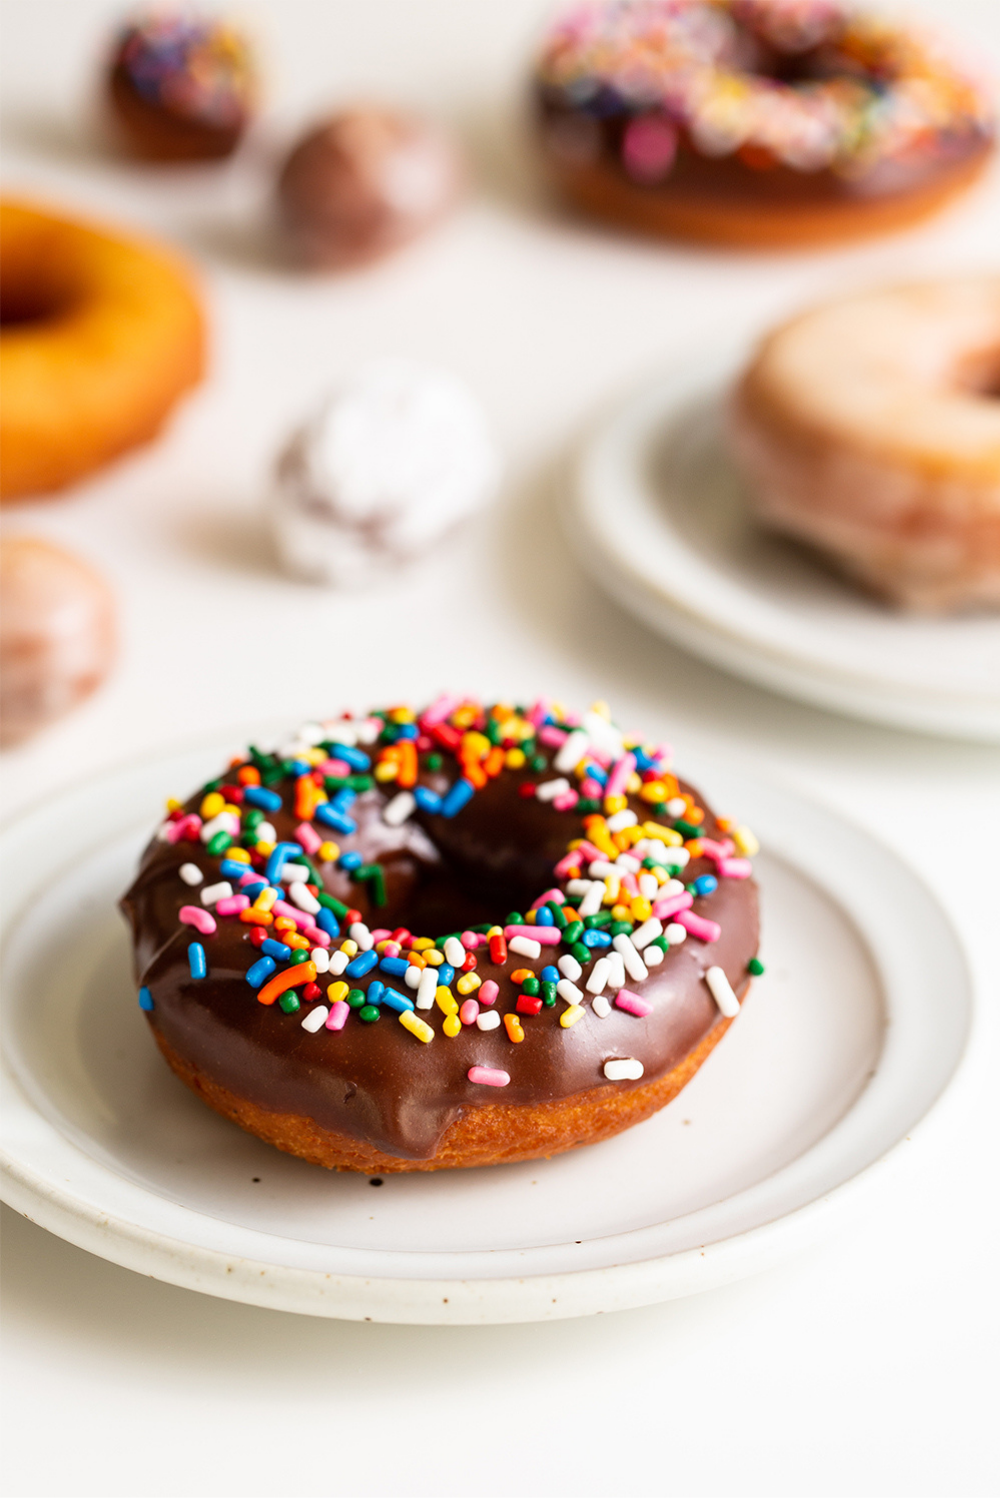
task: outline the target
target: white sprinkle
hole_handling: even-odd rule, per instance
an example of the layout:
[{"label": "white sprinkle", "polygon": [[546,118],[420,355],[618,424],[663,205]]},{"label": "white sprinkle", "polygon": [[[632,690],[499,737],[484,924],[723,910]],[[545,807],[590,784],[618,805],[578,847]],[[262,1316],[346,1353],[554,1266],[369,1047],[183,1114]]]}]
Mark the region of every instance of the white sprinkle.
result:
[{"label": "white sprinkle", "polygon": [[174,821],[169,819],[160,825],[156,836],[159,841],[166,842],[170,842],[170,835],[174,828]]},{"label": "white sprinkle", "polygon": [[584,998],[584,993],[570,980],[565,978],[557,982],[556,991],[561,998],[572,1004],[579,1004]]},{"label": "white sprinkle", "polygon": [[685,800],[679,796],[668,801],[666,805],[666,810],[668,815],[673,818],[683,818],[687,810],[687,804]]},{"label": "white sprinkle", "polygon": [[412,814],[416,806],[416,800],[410,791],[402,790],[384,807],[382,814],[382,821],[390,826],[398,826],[405,822]]},{"label": "white sprinkle", "polygon": [[234,815],[224,811],[203,824],[200,831],[200,838],[203,843],[207,843],[218,832],[225,831],[233,835],[239,834],[239,819]]},{"label": "white sprinkle", "polygon": [[311,748],[321,743],[326,736],[323,727],[318,723],[310,721],[300,727],[298,734],[299,742],[307,747]]},{"label": "white sprinkle", "polygon": [[621,953],[613,949],[606,952],[605,957],[610,967],[608,983],[611,987],[617,990],[625,986],[626,980],[625,967]]},{"label": "white sprinkle", "polygon": [[602,957],[597,960],[586,983],[587,990],[591,993],[597,995],[604,989],[608,982],[611,971],[611,963],[607,957]]},{"label": "white sprinkle", "polygon": [[580,879],[569,880],[566,886],[566,893],[573,895],[578,895],[582,896],[591,890],[591,881]]},{"label": "white sprinkle", "polygon": [[181,878],[187,885],[192,886],[200,885],[204,878],[198,867],[192,863],[185,863],[180,868],[178,872]]},{"label": "white sprinkle", "polygon": [[578,909],[580,917],[585,917],[595,915],[600,911],[608,887],[603,880],[595,880],[588,883],[587,893],[580,902]]},{"label": "white sprinkle", "polygon": [[539,958],[541,954],[541,944],[532,939],[521,936],[515,936],[508,941],[508,950],[533,959]]},{"label": "white sprinkle", "polygon": [[612,863],[606,860],[599,860],[592,862],[589,866],[588,872],[590,876],[598,879],[602,879],[606,877],[620,877],[620,870]]},{"label": "white sprinkle", "polygon": [[660,839],[644,841],[645,847],[641,844],[634,846],[636,849],[643,848],[643,857],[650,858],[657,862],[661,862],[667,858],[670,852],[666,844]]},{"label": "white sprinkle", "polygon": [[414,990],[418,989],[424,970],[418,966],[411,964],[404,973],[404,981],[406,986]]},{"label": "white sprinkle", "polygon": [[383,731],[385,726],[382,720],[375,718],[368,718],[356,726],[356,744],[372,744]]},{"label": "white sprinkle", "polygon": [[592,1007],[593,1011],[599,1018],[604,1019],[611,1013],[612,1007],[608,999],[601,995],[597,995],[592,1002]]},{"label": "white sprinkle", "polygon": [[499,1027],[501,1019],[499,1013],[493,1010],[486,1010],[480,1012],[476,1019],[476,1024],[481,1031],[489,1031]]},{"label": "white sprinkle", "polygon": [[626,934],[620,934],[612,940],[613,947],[621,954],[624,965],[630,977],[636,981],[645,980],[648,976],[648,971],[630,936]]},{"label": "white sprinkle", "polygon": [[659,898],[683,894],[684,886],[681,881],[674,879],[668,879],[658,891]]},{"label": "white sprinkle", "polygon": [[604,1076],[612,1081],[635,1080],[643,1077],[644,1069],[642,1063],[633,1058],[609,1060],[604,1066]]},{"label": "white sprinkle", "polygon": [[704,977],[719,1009],[725,1017],[732,1018],[739,1014],[740,1004],[724,971],[720,966],[712,966],[706,972]]},{"label": "white sprinkle", "polygon": [[375,945],[368,926],[361,922],[355,922],[349,929],[349,937],[356,942],[360,951],[368,951]]},{"label": "white sprinkle", "polygon": [[316,968],[317,974],[325,973],[329,971],[331,956],[326,948],[316,947],[311,952],[310,957]]},{"label": "white sprinkle", "polygon": [[322,909],[319,902],[302,882],[292,882],[289,887],[289,892],[292,902],[301,910],[309,914],[314,915]]},{"label": "white sprinkle", "polygon": [[341,975],[346,969],[350,960],[349,956],[340,949],[329,955],[329,961],[328,972],[336,977]]},{"label": "white sprinkle", "polygon": [[683,942],[687,936],[687,932],[685,928],[678,923],[669,923],[666,928],[664,934],[671,946],[675,946]]},{"label": "white sprinkle", "polygon": [[416,1007],[422,1010],[430,1009],[433,1005],[438,985],[437,970],[433,967],[429,966],[421,971],[420,979],[417,986]]},{"label": "white sprinkle", "polygon": [[690,852],[684,848],[674,848],[669,850],[664,862],[669,867],[679,870],[683,870],[690,860]]},{"label": "white sprinkle", "polygon": [[277,843],[277,833],[273,824],[267,821],[264,821],[257,825],[256,834],[258,842],[265,842],[273,844]]},{"label": "white sprinkle", "polygon": [[643,953],[644,961],[649,968],[657,967],[663,962],[665,955],[663,949],[658,946],[654,945],[646,948]]},{"label": "white sprinkle", "polygon": [[560,777],[536,786],[535,794],[537,799],[544,802],[550,801],[571,789],[569,781],[564,777]]},{"label": "white sprinkle", "polygon": [[296,881],[307,882],[312,878],[310,870],[307,866],[289,861],[284,864],[281,871],[281,882],[286,885]]},{"label": "white sprinkle", "polygon": [[199,896],[203,906],[213,905],[220,900],[232,896],[233,892],[231,882],[224,881],[208,886],[203,886]]},{"label": "white sprinkle", "polygon": [[329,1014],[329,1008],[325,1005],[320,1005],[308,1012],[301,1022],[302,1028],[311,1033],[317,1032],[323,1025]]},{"label": "white sprinkle", "polygon": [[463,965],[467,955],[463,944],[458,938],[450,937],[445,941],[443,952],[447,963],[457,969]]},{"label": "white sprinkle", "polygon": [[578,980],[582,973],[582,967],[572,954],[565,954],[558,960],[558,968],[563,975],[568,979],[572,981]]},{"label": "white sprinkle", "polygon": [[649,901],[659,893],[659,882],[655,874],[647,870],[639,874],[637,879],[640,895]]},{"label": "white sprinkle", "polygon": [[594,711],[589,711],[583,716],[582,727],[588,734],[593,745],[611,760],[621,759],[624,747],[620,731],[600,714]]},{"label": "white sprinkle", "polygon": [[619,872],[624,870],[629,873],[636,874],[642,867],[641,860],[630,854],[622,853],[615,859],[615,867]]},{"label": "white sprinkle", "polygon": [[554,770],[564,773],[573,771],[588,751],[590,743],[590,737],[586,731],[581,729],[576,729],[570,733],[558,751],[553,761]]},{"label": "white sprinkle", "polygon": [[661,921],[655,917],[651,917],[631,934],[631,942],[636,949],[641,951],[655,938],[661,935],[663,929]]},{"label": "white sprinkle", "polygon": [[628,827],[634,826],[639,822],[636,813],[626,808],[607,819],[608,830],[612,833],[619,832]]}]

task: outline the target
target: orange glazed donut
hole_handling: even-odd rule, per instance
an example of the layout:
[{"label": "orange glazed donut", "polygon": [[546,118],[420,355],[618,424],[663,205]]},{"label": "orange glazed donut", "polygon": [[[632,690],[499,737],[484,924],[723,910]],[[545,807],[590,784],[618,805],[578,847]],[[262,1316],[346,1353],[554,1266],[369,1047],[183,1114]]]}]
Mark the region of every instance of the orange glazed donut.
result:
[{"label": "orange glazed donut", "polygon": [[555,184],[577,208],[641,232],[736,245],[781,247],[842,240],[905,225],[931,212],[978,176],[992,151],[993,129],[985,100],[968,78],[941,57],[937,48],[898,26],[881,23],[837,0],[583,0],[557,20],[545,41],[535,80],[542,149]]},{"label": "orange glazed donut", "polygon": [[22,202],[5,201],[0,207],[0,297],[3,324],[0,343],[0,497],[7,499],[55,490],[76,481],[128,449],[153,437],[183,391],[197,383],[204,369],[204,317],[190,272],[168,251],[142,241],[121,238],[78,221],[52,215]]},{"label": "orange glazed donut", "polygon": [[903,607],[930,612],[977,607],[1000,609],[1000,277],[969,277],[854,294],[802,313],[768,335],[737,386],[731,409],[731,436],[758,515],[768,525],[823,550],[850,575]]}]

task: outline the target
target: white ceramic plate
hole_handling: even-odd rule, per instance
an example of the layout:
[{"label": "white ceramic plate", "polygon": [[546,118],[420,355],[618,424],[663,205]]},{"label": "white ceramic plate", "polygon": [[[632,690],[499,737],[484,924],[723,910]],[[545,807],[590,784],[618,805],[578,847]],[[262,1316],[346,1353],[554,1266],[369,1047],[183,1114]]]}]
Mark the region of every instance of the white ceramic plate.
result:
[{"label": "white ceramic plate", "polygon": [[568,529],[583,564],[622,605],[692,652],[767,687],[826,708],[910,729],[990,741],[1000,740],[1000,618],[984,616],[946,619],[919,618],[893,611],[841,579],[804,548],[762,531],[750,518],[738,477],[728,460],[722,430],[722,402],[733,375],[747,358],[744,350],[688,365],[638,391],[598,430],[585,449],[567,505]]},{"label": "white ceramic plate", "polygon": [[972,987],[961,949],[933,896],[910,871],[866,833],[799,797],[769,787],[707,754],[693,768],[717,805],[749,820],[762,839],[765,977],[757,981],[741,1018],[682,1095],[655,1118],[607,1143],[547,1161],[490,1169],[388,1178],[377,1188],[364,1177],[326,1172],[276,1152],[210,1112],[167,1071],[136,1005],[125,927],[114,907],[168,792],[184,793],[217,770],[219,752],[202,749],[108,776],[55,799],[9,828],[0,843],[10,889],[4,905],[4,1196],[13,1206],[71,1242],[142,1273],[233,1299],[324,1316],[404,1322],[501,1322],[558,1318],[656,1302],[748,1274],[821,1234],[878,1179],[880,1163],[909,1154],[914,1129],[954,1079],[968,1046],[973,1017]]}]

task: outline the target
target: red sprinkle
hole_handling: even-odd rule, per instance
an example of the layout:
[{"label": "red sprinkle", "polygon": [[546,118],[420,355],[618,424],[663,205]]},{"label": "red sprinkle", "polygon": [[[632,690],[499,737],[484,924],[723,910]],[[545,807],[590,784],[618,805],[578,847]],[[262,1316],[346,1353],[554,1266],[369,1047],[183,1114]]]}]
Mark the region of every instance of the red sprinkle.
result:
[{"label": "red sprinkle", "polygon": [[534,784],[530,783],[522,783],[519,787],[519,795],[524,798],[533,797],[536,789]]},{"label": "red sprinkle", "polygon": [[491,960],[494,964],[502,966],[507,962],[508,955],[506,942],[503,936],[499,934],[490,938],[489,944]]},{"label": "red sprinkle", "polygon": [[516,1010],[522,1014],[531,1015],[536,1015],[540,1012],[543,1003],[541,998],[529,996],[522,994],[516,1001]]},{"label": "red sprinkle", "polygon": [[268,933],[266,928],[261,926],[255,926],[251,928],[250,937],[253,944],[259,948],[267,938]]},{"label": "red sprinkle", "polygon": [[310,982],[304,988],[302,993],[303,997],[306,1001],[313,1001],[319,999],[322,993],[321,988],[314,982]]}]

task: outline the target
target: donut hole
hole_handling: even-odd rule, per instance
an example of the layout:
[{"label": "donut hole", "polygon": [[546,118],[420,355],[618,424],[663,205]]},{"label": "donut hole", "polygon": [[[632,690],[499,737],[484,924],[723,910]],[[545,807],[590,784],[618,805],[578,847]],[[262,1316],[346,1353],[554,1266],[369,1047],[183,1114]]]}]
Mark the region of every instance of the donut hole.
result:
[{"label": "donut hole", "polygon": [[0,326],[6,329],[24,326],[35,326],[54,321],[70,310],[77,301],[77,291],[55,267],[32,265],[22,257],[5,255],[0,280]]},{"label": "donut hole", "polygon": [[1000,345],[969,352],[963,355],[954,372],[954,381],[958,388],[966,393],[991,399],[1000,399]]}]

